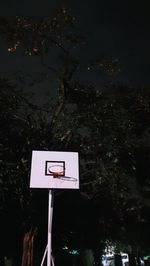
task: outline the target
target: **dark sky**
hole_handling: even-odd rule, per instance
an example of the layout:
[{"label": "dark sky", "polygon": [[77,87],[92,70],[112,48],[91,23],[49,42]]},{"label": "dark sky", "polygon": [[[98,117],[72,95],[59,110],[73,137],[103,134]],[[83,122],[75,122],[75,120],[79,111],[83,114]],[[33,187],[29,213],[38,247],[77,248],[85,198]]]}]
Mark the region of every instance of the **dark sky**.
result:
[{"label": "dark sky", "polygon": [[[86,44],[75,50],[74,53],[80,58],[82,67],[79,70],[81,79],[86,83],[97,84],[101,84],[101,77],[94,74],[89,75],[87,68],[89,60],[101,56],[113,58],[118,58],[120,62],[122,71],[118,77],[119,80],[126,84],[134,87],[139,86],[146,86],[150,84],[150,77],[149,73],[150,65],[150,26],[149,5],[148,1],[140,1],[140,2],[129,0],[124,1],[114,0],[74,0],[62,1],[58,0],[40,1],[35,1],[28,3],[28,1],[23,2],[15,0],[8,5],[7,1],[1,2],[1,15],[19,15],[42,16],[52,15],[58,8],[63,6],[68,8],[71,14],[76,17],[77,25],[86,36],[87,37]],[[1,61],[1,73],[9,72],[10,75],[15,72],[15,69],[20,72],[24,70],[35,75],[41,71],[40,64],[37,58],[29,63],[28,59],[5,54],[4,51],[0,51]],[[40,91],[40,85],[39,83],[37,91]],[[50,77],[51,81],[54,77]]]}]

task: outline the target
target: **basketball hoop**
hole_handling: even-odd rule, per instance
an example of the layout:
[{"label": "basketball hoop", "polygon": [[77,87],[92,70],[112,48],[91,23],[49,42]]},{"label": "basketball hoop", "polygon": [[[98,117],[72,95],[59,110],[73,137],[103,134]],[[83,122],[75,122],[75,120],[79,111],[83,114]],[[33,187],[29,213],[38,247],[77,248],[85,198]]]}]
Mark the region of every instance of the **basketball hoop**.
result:
[{"label": "basketball hoop", "polygon": [[49,165],[48,172],[52,175],[53,175],[54,178],[64,176],[64,166],[63,165],[55,164],[50,166]]},{"label": "basketball hoop", "polygon": [[54,178],[58,178],[62,180],[73,181],[77,181],[77,179],[73,177],[64,176],[65,170],[64,172],[64,167],[63,165],[55,164],[50,166],[49,165],[48,172],[52,175],[53,175]]}]

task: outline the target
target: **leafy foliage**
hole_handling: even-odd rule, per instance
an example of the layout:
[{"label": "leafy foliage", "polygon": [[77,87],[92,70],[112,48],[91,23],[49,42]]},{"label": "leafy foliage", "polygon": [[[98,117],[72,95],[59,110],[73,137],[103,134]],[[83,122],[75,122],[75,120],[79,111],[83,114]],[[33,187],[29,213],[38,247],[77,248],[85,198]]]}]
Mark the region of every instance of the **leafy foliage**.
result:
[{"label": "leafy foliage", "polygon": [[[149,179],[148,174],[149,170],[149,147],[148,143],[149,135],[149,120],[150,116],[149,103],[149,89],[133,89],[125,87],[113,88],[109,92],[101,93],[91,89],[84,90],[79,85],[68,92],[68,98],[66,97],[66,104],[63,111],[58,118],[53,130],[56,141],[59,142],[59,146],[71,150],[71,149],[79,151],[80,157],[80,169],[81,191],[97,208],[100,224],[104,222],[107,227],[103,228],[103,232],[105,231],[107,237],[121,238],[126,236],[128,241],[134,242],[135,238],[133,227],[138,224],[139,228],[143,228],[145,224],[149,223],[149,217],[145,218],[144,211],[145,207],[149,209]],[[70,109],[70,115],[67,114]],[[120,226],[114,226],[118,223]],[[142,230],[139,234],[143,234]]]},{"label": "leafy foliage", "polygon": [[67,49],[70,45],[74,45],[78,44],[81,39],[82,39],[80,33],[76,34],[72,33],[72,27],[74,27],[75,21],[75,17],[70,16],[65,8],[60,9],[52,18],[50,17],[43,18],[37,17],[25,17],[17,16],[13,18],[5,18],[1,17],[0,22],[0,31],[4,37],[4,39],[8,46],[8,52],[14,52],[20,48],[24,51],[26,55],[43,55],[49,52],[50,47],[55,46],[59,47],[66,53],[68,53]]}]

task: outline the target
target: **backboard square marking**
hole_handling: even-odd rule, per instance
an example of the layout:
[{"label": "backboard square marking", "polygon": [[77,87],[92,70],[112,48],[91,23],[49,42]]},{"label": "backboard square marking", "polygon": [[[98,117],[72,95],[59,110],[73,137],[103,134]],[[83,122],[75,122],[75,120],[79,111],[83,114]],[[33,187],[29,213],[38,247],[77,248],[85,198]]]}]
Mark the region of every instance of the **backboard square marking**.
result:
[{"label": "backboard square marking", "polygon": [[65,176],[65,162],[63,161],[46,161],[45,164],[45,175],[48,176],[55,176],[55,174],[58,174],[60,176]]}]

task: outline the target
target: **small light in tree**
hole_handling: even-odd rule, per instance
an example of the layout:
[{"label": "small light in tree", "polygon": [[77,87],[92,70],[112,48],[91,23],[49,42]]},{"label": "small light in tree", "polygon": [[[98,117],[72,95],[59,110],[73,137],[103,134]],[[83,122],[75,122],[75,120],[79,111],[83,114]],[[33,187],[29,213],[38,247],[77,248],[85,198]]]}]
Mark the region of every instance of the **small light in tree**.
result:
[{"label": "small light in tree", "polygon": [[118,158],[115,158],[114,161],[114,163],[117,163],[118,162]]},{"label": "small light in tree", "polygon": [[71,250],[70,249],[69,254],[74,255],[79,255],[78,251],[76,250]]},{"label": "small light in tree", "polygon": [[66,9],[64,7],[62,11],[65,15],[66,12]]},{"label": "small light in tree", "polygon": [[8,48],[8,52],[13,52],[17,49],[14,47],[10,47],[12,48]]},{"label": "small light in tree", "polygon": [[35,52],[38,52],[38,48],[33,48],[34,53]]},{"label": "small light in tree", "polygon": [[61,249],[66,250],[68,250],[68,248],[69,247],[65,246]]}]

